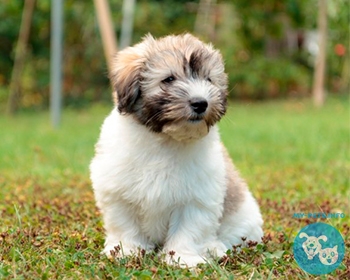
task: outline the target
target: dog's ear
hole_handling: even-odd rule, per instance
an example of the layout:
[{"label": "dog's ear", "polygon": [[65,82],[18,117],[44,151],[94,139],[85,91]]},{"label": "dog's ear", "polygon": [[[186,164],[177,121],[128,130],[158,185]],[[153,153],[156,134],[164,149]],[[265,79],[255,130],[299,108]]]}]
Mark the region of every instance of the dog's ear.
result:
[{"label": "dog's ear", "polygon": [[299,236],[299,238],[304,238],[305,236],[308,240],[309,237],[306,233],[302,232]]},{"label": "dog's ear", "polygon": [[316,239],[321,240],[323,240],[325,243],[327,240],[327,236],[323,235],[320,236]]},{"label": "dog's ear", "polygon": [[117,53],[113,63],[113,68],[110,74],[110,78],[114,89],[115,99],[116,105],[118,106],[118,110],[122,113],[132,113],[134,104],[141,93],[140,88],[140,73],[142,69],[143,63],[143,59],[139,49],[136,47],[129,47]]}]

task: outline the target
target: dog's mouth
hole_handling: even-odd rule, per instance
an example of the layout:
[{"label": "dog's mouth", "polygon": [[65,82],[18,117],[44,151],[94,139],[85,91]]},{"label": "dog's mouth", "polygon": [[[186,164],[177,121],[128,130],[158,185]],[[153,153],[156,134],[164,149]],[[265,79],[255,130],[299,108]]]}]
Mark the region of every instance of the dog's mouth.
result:
[{"label": "dog's mouth", "polygon": [[194,116],[190,116],[192,117],[188,118],[188,122],[192,123],[196,123],[200,122],[204,120],[204,115],[198,115]]},{"label": "dog's mouth", "polygon": [[204,118],[197,118],[199,119],[195,118],[197,119],[189,119],[188,122],[190,123],[194,123],[192,124],[198,123],[204,120],[202,119]]},{"label": "dog's mouth", "polygon": [[316,250],[312,248],[308,248],[308,254],[312,256],[313,255],[314,255]]}]

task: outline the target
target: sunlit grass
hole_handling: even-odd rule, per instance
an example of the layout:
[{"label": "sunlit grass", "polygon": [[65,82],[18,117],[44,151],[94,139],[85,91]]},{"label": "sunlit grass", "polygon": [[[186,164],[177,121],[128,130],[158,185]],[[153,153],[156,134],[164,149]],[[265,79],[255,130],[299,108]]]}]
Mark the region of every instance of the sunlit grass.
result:
[{"label": "sunlit grass", "polygon": [[[304,197],[309,197],[320,191],[330,196],[344,196],[349,186],[349,174],[350,166],[349,162],[350,140],[349,128],[350,122],[348,101],[330,100],[326,107],[321,109],[314,108],[311,102],[307,101],[281,102],[263,104],[243,104],[231,107],[226,119],[221,124],[223,140],[228,148],[233,159],[250,184],[252,188],[258,190],[258,195],[270,197],[272,192],[264,192],[274,186],[288,195],[289,199]],[[296,192],[290,196],[290,192]],[[312,200],[317,199],[316,195]],[[277,198],[282,196],[277,194]]]},{"label": "sunlit grass", "polygon": [[94,149],[94,145],[97,140],[99,132],[99,128],[104,118],[109,112],[109,108],[105,107],[95,106],[88,110],[74,111],[68,110],[64,111],[60,128],[58,129],[52,129],[50,122],[50,116],[48,112],[30,113],[21,113],[13,118],[0,116],[0,121],[2,133],[0,145],[0,152],[2,156],[0,162],[3,173],[9,176],[39,176],[43,179],[48,176],[60,173],[71,173],[79,175],[86,175],[89,161],[93,155]]}]

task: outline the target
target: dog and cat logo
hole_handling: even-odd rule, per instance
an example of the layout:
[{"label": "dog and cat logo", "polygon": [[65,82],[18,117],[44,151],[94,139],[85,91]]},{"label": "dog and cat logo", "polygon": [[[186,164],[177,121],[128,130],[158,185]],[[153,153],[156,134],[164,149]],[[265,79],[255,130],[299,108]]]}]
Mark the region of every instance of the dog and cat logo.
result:
[{"label": "dog and cat logo", "polygon": [[293,248],[295,260],[302,269],[311,274],[318,275],[330,273],[336,269],[341,263],[345,254],[345,248],[344,241],[340,233],[332,226],[322,223],[315,223],[307,226],[302,229],[295,238]]}]

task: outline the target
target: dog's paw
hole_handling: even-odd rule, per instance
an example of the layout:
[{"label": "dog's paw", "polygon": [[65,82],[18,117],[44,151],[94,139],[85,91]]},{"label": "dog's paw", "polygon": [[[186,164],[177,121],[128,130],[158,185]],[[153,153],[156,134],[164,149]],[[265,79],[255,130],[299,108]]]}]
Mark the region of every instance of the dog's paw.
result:
[{"label": "dog's paw", "polygon": [[118,244],[110,244],[106,245],[104,249],[101,253],[106,255],[107,257],[111,258],[122,257],[131,255],[135,253],[137,248],[134,248],[123,245],[120,243]]},{"label": "dog's paw", "polygon": [[165,259],[168,264],[173,265],[179,265],[182,267],[194,267],[198,264],[210,262],[225,255],[227,250],[226,246],[222,242],[218,240],[212,240],[200,248],[195,249],[186,251],[181,250],[170,250],[170,251],[165,248],[163,251],[166,255]]},{"label": "dog's paw", "polygon": [[186,254],[179,254],[173,251],[170,251],[166,256],[165,261],[166,259],[167,264],[172,265],[178,265],[181,267],[189,267],[187,268],[195,267],[199,264],[201,263],[205,263],[207,262],[206,259],[198,255]]},{"label": "dog's paw", "polygon": [[102,252],[103,255],[104,253],[107,257],[112,258],[119,258],[129,256],[136,254],[142,250],[149,251],[153,250],[155,246],[148,245],[150,246],[144,246],[144,248],[141,246],[131,245],[124,243],[118,243],[116,244],[107,244]]},{"label": "dog's paw", "polygon": [[227,249],[225,245],[220,241],[216,241],[211,243],[206,246],[206,252],[204,252],[207,257],[212,258],[218,258],[223,257],[226,253]]}]

